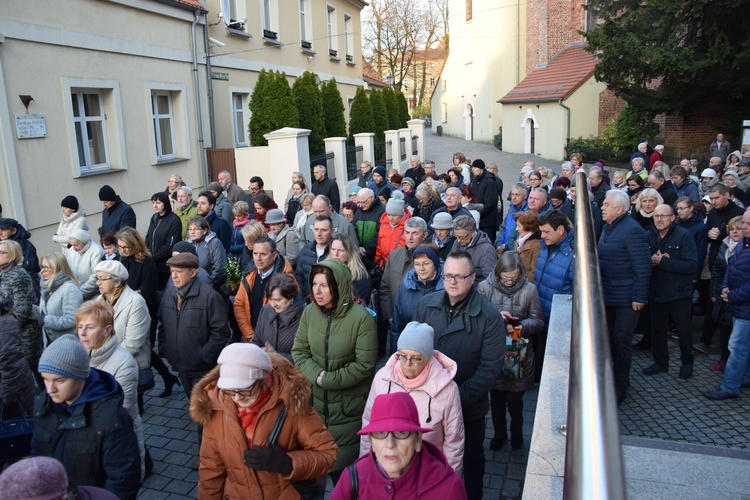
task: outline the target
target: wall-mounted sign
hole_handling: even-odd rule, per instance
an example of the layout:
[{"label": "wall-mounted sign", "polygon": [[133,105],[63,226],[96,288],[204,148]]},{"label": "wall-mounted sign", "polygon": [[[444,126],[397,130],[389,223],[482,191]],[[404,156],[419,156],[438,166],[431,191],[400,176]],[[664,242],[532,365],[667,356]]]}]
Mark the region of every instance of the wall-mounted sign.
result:
[{"label": "wall-mounted sign", "polygon": [[211,79],[215,80],[219,80],[228,81],[229,79],[229,75],[228,73],[216,72],[211,72]]},{"label": "wall-mounted sign", "polygon": [[42,114],[15,114],[17,137],[18,139],[39,138],[46,137],[46,127],[45,116]]}]

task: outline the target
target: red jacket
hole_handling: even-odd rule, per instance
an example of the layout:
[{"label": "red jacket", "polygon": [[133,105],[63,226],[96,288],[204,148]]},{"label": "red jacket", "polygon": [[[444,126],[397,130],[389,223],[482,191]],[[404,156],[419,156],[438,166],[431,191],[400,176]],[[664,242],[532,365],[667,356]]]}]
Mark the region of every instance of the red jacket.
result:
[{"label": "red jacket", "polygon": [[386,261],[391,251],[405,245],[405,241],[403,237],[404,227],[405,222],[410,218],[410,213],[406,210],[405,215],[396,227],[391,227],[387,212],[384,212],[380,217],[377,243],[375,257],[375,262],[384,267]]},{"label": "red jacket", "polygon": [[[413,455],[412,461],[402,476],[396,479],[386,479],[378,469],[373,451],[357,460],[356,465],[358,481],[358,498],[367,499],[388,498],[433,500],[459,500],[466,499],[467,495],[462,480],[448,464],[445,457],[439,449],[431,443],[423,440],[421,450]],[[344,471],[330,497],[331,500],[347,500],[351,498],[351,483],[348,469]]]}]

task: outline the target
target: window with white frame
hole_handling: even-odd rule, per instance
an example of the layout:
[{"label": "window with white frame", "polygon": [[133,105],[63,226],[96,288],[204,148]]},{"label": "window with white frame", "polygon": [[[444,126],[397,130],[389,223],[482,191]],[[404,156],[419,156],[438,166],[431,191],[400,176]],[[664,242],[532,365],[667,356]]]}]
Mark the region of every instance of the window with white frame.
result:
[{"label": "window with white frame", "polygon": [[299,13],[300,35],[300,40],[303,48],[312,49],[312,43],[313,39],[312,30],[312,19],[311,6],[310,4],[311,0],[299,0]]},{"label": "window with white frame", "polygon": [[353,62],[354,44],[352,25],[352,18],[350,15],[344,14],[344,35],[345,53],[347,62]]},{"label": "window with white frame", "polygon": [[448,104],[446,103],[442,103],[442,123],[447,123],[448,119]]},{"label": "window with white frame", "polygon": [[327,5],[327,32],[329,55],[332,57],[338,57],[338,46],[336,38],[337,36],[336,9],[333,5]]},{"label": "window with white frame", "polygon": [[227,6],[229,11],[227,16],[227,13],[223,13],[227,27],[241,31],[246,31],[246,25],[247,17],[246,4],[244,0],[227,0]]},{"label": "window with white frame", "polygon": [[261,0],[261,15],[263,32],[263,36],[274,40],[278,39],[278,0]]},{"label": "window with white frame", "polygon": [[151,116],[154,135],[154,139],[157,161],[162,161],[172,159],[176,157],[175,151],[174,134],[174,118],[172,110],[172,104],[171,93],[164,91],[156,91],[151,93]]},{"label": "window with white frame", "polygon": [[120,91],[118,80],[83,77],[63,77],[61,81],[64,95],[64,112],[68,139],[70,146],[69,151],[71,172],[74,178],[109,171],[113,169],[128,169]]},{"label": "window with white frame", "polygon": [[249,144],[247,134],[247,121],[246,116],[249,111],[247,108],[248,93],[233,92],[231,97],[232,101],[232,113],[234,137],[234,143],[235,147],[247,147]]},{"label": "window with white frame", "polygon": [[107,139],[106,120],[102,92],[94,89],[81,89],[73,91],[71,95],[72,101],[73,120],[78,154],[78,165],[81,172],[108,169],[110,165]]},{"label": "window with white frame", "polygon": [[150,139],[152,164],[157,165],[191,158],[190,141],[190,120],[188,115],[187,88],[184,84],[168,82],[147,82],[145,91],[148,98],[148,106],[149,118],[148,123]]}]

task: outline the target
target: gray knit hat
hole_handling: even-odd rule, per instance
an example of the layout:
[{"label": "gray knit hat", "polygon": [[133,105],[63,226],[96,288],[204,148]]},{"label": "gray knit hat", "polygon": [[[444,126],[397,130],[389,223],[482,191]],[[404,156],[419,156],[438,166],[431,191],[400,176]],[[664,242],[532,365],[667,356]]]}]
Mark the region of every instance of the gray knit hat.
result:
[{"label": "gray knit hat", "polygon": [[90,366],[88,353],[77,337],[71,334],[67,334],[62,336],[50,344],[43,352],[39,361],[38,370],[41,373],[49,373],[69,378],[86,380],[89,376],[90,372]]},{"label": "gray knit hat", "polygon": [[386,207],[386,213],[389,215],[396,215],[401,216],[405,215],[405,204],[403,200],[394,198],[388,200]]},{"label": "gray knit hat", "polygon": [[434,330],[429,324],[413,321],[408,323],[400,335],[398,341],[398,349],[405,349],[418,352],[424,356],[427,361],[433,358]]}]

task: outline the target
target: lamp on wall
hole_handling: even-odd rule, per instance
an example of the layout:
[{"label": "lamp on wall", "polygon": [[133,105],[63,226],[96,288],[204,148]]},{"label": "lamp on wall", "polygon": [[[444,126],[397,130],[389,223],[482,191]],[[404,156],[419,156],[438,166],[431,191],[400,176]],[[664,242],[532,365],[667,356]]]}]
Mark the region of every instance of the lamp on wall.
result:
[{"label": "lamp on wall", "polygon": [[386,82],[388,85],[388,86],[392,88],[395,80],[393,75],[390,74],[386,76]]},{"label": "lamp on wall", "polygon": [[19,97],[25,107],[27,115],[28,113],[28,107],[30,103],[30,102],[34,101],[34,98],[30,95],[19,95]]}]

